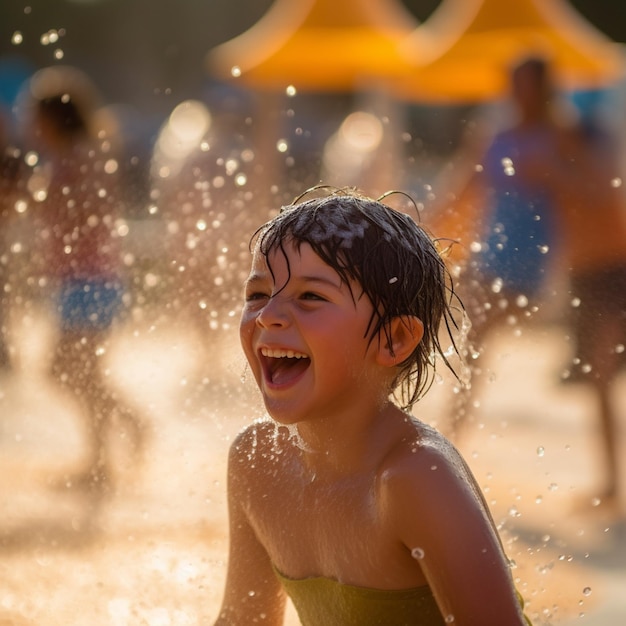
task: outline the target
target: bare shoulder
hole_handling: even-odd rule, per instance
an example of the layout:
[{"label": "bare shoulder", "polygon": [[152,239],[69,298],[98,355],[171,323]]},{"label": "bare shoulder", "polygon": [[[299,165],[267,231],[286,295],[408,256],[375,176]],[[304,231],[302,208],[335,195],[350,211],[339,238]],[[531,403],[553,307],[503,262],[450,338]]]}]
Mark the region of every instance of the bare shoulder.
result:
[{"label": "bare shoulder", "polygon": [[270,418],[256,420],[240,431],[231,444],[229,454],[229,475],[242,478],[249,477],[258,481],[266,471],[276,471],[276,457],[282,454],[286,437],[281,428]]},{"label": "bare shoulder", "polygon": [[243,456],[249,463],[251,458],[265,455],[268,451],[277,446],[282,438],[279,425],[269,418],[262,418],[254,421],[242,429],[235,437],[230,447],[230,456],[237,458]]},{"label": "bare shoulder", "polygon": [[392,509],[406,510],[408,501],[414,511],[419,509],[421,519],[428,519],[432,522],[439,516],[449,515],[456,508],[474,508],[479,515],[488,515],[482,494],[470,469],[457,448],[446,438],[433,428],[414,419],[411,423],[412,429],[411,435],[403,438],[387,456],[379,474],[379,482],[382,494]]},{"label": "bare shoulder", "polygon": [[456,616],[455,623],[488,625],[497,624],[523,624],[523,619],[519,602],[515,592],[507,559],[486,503],[468,466],[455,446],[439,433],[425,425],[415,422],[415,438],[400,440],[390,455],[380,476],[380,493],[390,530],[411,555],[415,555],[444,615]]},{"label": "bare shoulder", "polygon": [[383,479],[395,481],[411,477],[417,474],[424,480],[439,468],[452,470],[456,473],[464,474],[468,468],[456,447],[442,434],[432,427],[415,419],[411,419],[407,421],[408,427],[403,436],[396,444],[387,456],[383,465]]},{"label": "bare shoulder", "polygon": [[277,430],[277,424],[268,418],[261,418],[244,427],[236,436],[231,445],[231,455],[235,455],[244,454],[248,455],[256,450],[259,444],[263,445],[268,443],[276,438]]}]

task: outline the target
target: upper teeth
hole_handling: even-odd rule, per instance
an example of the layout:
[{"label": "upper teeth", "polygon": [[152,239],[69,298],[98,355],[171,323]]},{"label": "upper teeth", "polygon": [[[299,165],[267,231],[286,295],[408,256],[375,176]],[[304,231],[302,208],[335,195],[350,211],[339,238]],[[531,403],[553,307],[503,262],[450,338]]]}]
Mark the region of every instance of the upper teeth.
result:
[{"label": "upper teeth", "polygon": [[260,353],[264,356],[274,358],[295,358],[299,359],[304,358],[309,358],[306,354],[298,352],[292,350],[276,349],[262,348]]}]

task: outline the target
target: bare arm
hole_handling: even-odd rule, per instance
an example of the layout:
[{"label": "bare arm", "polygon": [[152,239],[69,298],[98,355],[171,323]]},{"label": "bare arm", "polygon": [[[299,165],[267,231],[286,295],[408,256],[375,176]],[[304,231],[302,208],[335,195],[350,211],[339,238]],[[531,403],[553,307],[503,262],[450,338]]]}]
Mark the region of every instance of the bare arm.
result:
[{"label": "bare arm", "polygon": [[511,577],[508,563],[495,528],[469,470],[453,448],[427,446],[421,448],[413,458],[405,460],[395,469],[388,485],[390,504],[401,540],[409,551],[413,551],[435,597],[444,618],[453,619],[456,626],[522,626],[526,624]]},{"label": "bare arm", "polygon": [[251,485],[246,479],[246,466],[249,462],[247,455],[244,451],[245,443],[240,436],[232,446],[229,459],[228,482],[229,524],[229,562],[222,605],[215,626],[248,626],[253,623],[259,623],[268,626],[282,626],[284,618],[285,595],[279,582],[274,573],[270,559],[264,548],[259,542],[246,513],[245,506]]}]

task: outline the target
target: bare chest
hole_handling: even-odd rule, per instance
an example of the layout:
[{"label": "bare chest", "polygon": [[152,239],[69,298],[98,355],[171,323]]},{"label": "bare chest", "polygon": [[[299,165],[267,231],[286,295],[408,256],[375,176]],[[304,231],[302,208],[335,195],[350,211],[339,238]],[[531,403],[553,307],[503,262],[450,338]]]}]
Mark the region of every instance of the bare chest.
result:
[{"label": "bare chest", "polygon": [[374,478],[369,475],[332,482],[312,481],[307,483],[295,478],[256,492],[250,501],[249,517],[275,566],[288,575],[302,577],[323,573],[340,579],[357,568],[360,572],[377,571],[391,558],[398,557],[393,553],[396,548],[378,502]]}]

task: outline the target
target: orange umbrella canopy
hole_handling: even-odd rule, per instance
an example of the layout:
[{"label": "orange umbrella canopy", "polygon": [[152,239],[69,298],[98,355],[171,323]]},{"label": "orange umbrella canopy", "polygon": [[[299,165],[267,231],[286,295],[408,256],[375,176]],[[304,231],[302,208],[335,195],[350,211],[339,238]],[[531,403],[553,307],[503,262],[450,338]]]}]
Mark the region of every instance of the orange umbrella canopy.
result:
[{"label": "orange umbrella canopy", "polygon": [[510,67],[524,56],[541,55],[552,63],[557,80],[564,89],[598,88],[617,81],[624,76],[625,58],[622,46],[612,42],[591,25],[564,0],[444,0],[431,17],[415,30],[404,46],[405,51],[418,67],[398,83],[399,95],[409,100],[444,102],[478,102],[500,97],[506,92]]},{"label": "orange umbrella canopy", "polygon": [[359,89],[368,81],[378,81],[407,72],[411,65],[400,49],[400,43],[417,28],[417,22],[397,0],[277,0],[266,15],[256,24],[241,35],[213,49],[208,56],[209,71],[212,75],[223,78],[241,77],[242,82],[249,87],[271,90],[283,90],[290,84],[303,91],[351,91]]}]

